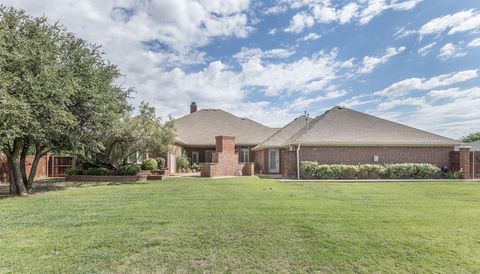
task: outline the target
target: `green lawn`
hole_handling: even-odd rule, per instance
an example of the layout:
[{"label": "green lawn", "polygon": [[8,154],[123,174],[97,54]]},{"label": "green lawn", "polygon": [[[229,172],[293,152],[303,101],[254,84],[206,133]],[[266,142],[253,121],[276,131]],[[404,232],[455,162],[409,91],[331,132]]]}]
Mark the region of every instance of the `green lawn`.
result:
[{"label": "green lawn", "polygon": [[26,198],[0,198],[0,272],[129,272],[181,272],[356,272],[479,273],[480,269],[480,184],[466,183],[279,183],[273,180],[252,177],[212,180],[203,179],[179,178],[141,184],[109,185],[77,187],[37,194]]}]

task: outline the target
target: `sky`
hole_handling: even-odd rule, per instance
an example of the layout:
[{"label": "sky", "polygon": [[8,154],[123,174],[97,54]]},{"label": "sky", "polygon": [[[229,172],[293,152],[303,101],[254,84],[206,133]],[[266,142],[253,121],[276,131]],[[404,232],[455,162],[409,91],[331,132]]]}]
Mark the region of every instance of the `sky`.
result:
[{"label": "sky", "polygon": [[0,0],[2,4],[22,9],[32,16],[47,16],[51,22],[59,22],[79,37],[102,46],[106,58],[118,66],[122,74],[117,84],[126,87],[133,87],[136,91],[130,103],[137,105],[142,101],[149,102],[165,120],[168,116],[179,117],[188,113],[190,102],[195,100],[199,108],[217,108],[275,127],[280,127],[307,111],[312,118],[337,105],[341,105],[397,122],[453,138],[459,138],[471,132],[480,131],[480,0],[288,0],[266,1],[232,0],[46,0]]}]

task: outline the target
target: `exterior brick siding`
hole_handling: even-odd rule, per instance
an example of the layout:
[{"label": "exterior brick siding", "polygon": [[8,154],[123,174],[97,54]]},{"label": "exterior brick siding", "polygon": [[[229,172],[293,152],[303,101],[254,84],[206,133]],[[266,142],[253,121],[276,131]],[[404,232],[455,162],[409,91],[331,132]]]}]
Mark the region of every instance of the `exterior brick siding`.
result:
[{"label": "exterior brick siding", "polygon": [[300,147],[300,157],[301,161],[316,161],[320,163],[331,164],[370,164],[374,163],[374,155],[379,156],[378,163],[382,164],[387,163],[429,163],[441,167],[446,164],[449,165],[449,153],[455,148],[451,147],[375,147]]}]

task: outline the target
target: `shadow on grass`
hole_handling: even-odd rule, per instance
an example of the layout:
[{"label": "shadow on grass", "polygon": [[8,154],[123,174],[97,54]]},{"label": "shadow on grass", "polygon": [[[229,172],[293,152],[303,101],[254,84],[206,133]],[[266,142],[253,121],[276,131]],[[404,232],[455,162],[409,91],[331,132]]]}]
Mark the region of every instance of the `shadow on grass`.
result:
[{"label": "shadow on grass", "polygon": [[[64,178],[51,178],[47,179],[35,181],[32,191],[29,195],[34,195],[40,193],[44,193],[54,191],[61,191],[66,189],[70,187],[84,187],[107,186],[115,186],[135,184],[147,184],[149,181],[135,182],[66,182]],[[10,198],[19,197],[16,195],[11,195],[9,192],[9,184],[0,184],[0,200]]]}]

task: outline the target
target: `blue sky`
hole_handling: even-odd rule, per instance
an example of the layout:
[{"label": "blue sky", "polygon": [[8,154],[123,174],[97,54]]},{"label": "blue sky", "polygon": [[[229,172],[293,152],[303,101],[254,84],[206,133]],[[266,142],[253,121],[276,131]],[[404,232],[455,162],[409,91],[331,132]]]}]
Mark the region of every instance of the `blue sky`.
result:
[{"label": "blue sky", "polygon": [[282,126],[305,111],[315,116],[336,105],[341,105],[454,138],[480,130],[480,1],[466,0],[298,0],[259,1],[239,0],[208,1],[166,0],[118,0],[112,1],[74,0],[4,0],[0,3],[24,9],[34,16],[45,15],[53,21],[58,21],[84,39],[102,45],[107,58],[118,65],[124,75],[119,81],[119,85],[134,87],[137,92],[131,103],[147,101],[155,106],[160,115],[177,117],[187,113],[190,101],[196,101],[200,108],[221,108],[272,126]]}]

